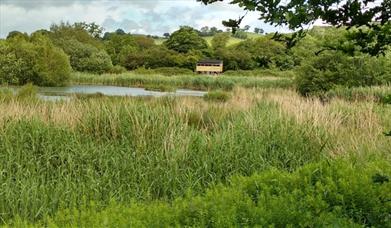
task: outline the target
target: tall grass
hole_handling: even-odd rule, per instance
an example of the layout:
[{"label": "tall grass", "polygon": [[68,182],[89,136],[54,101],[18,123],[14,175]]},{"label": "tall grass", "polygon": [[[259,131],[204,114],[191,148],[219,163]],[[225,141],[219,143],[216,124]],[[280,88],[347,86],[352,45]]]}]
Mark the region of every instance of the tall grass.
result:
[{"label": "tall grass", "polygon": [[[177,199],[170,203],[159,201],[148,203],[133,202],[128,204],[120,204],[113,202],[107,207],[102,210],[97,205],[91,204],[80,209],[70,210],[62,210],[53,217],[47,218],[33,225],[37,227],[47,226],[60,227],[204,227],[283,227],[287,226],[294,227],[389,227],[391,223],[389,219],[391,187],[391,164],[383,162],[368,162],[353,165],[346,161],[335,161],[308,165],[293,173],[289,173],[277,170],[269,170],[250,177],[234,177],[228,186],[219,185],[208,189],[206,193],[198,196],[187,195]],[[16,220],[12,225],[19,226],[32,226],[25,221]]]},{"label": "tall grass", "polygon": [[329,91],[324,94],[324,98],[331,99],[337,97],[337,98],[344,99],[350,101],[374,101],[386,104],[391,104],[391,86],[375,86],[371,87],[359,87],[347,88],[339,87]]},{"label": "tall grass", "polygon": [[390,108],[369,101],[358,104],[337,100],[323,105],[319,100],[302,98],[292,91],[281,90],[235,89],[227,102],[208,102],[200,98],[177,97],[149,98],[106,98],[75,99],[70,101],[54,103],[37,100],[22,100],[14,98],[0,104],[0,220],[6,221],[17,216],[30,221],[36,221],[48,215],[53,215],[61,208],[80,208],[84,202],[94,201],[103,206],[114,200],[124,206],[134,201],[143,202],[154,200],[170,202],[189,193],[203,195],[207,188],[219,183],[228,184],[233,175],[249,176],[272,168],[292,172],[304,165],[347,153],[364,154],[356,159],[360,160],[366,154],[379,156],[389,162],[391,141],[382,134],[382,126],[391,126]]},{"label": "tall grass", "polygon": [[81,73],[74,73],[71,79],[72,83],[85,84],[101,84],[106,85],[129,86],[139,87],[166,86],[202,90],[219,89],[228,90],[232,90],[235,86],[239,86],[249,88],[289,88],[293,86],[292,78],[277,78],[276,77],[270,78],[247,77],[239,76],[222,76],[214,77],[203,75],[183,75],[175,76],[149,75],[141,75],[132,73],[128,73],[117,75],[108,74],[100,75]]},{"label": "tall grass", "polygon": [[[197,193],[203,192],[206,187],[212,184],[226,181],[230,176],[238,174],[248,175],[272,166],[287,170],[293,170],[309,162],[319,160],[322,155],[321,141],[313,138],[312,132],[318,130],[297,125],[293,120],[280,115],[276,106],[265,102],[257,102],[246,110],[236,111],[229,108],[229,104],[208,104],[199,99],[162,98],[148,102],[138,99],[102,99],[96,100],[77,100],[70,104],[49,104],[40,102],[23,105],[29,107],[24,109],[37,110],[36,114],[26,113],[29,117],[2,117],[0,136],[1,165],[0,213],[2,219],[9,219],[16,215],[33,220],[54,212],[61,206],[76,206],[85,199],[108,203],[112,199],[121,202],[127,202],[134,198],[146,200],[157,199],[169,199],[182,195],[189,189]],[[56,122],[59,114],[49,111],[57,106],[81,110],[68,113],[76,115],[70,123],[63,121]],[[198,102],[205,107],[201,109],[193,102]],[[39,110],[43,110],[44,115],[54,115],[42,117]],[[10,103],[9,108],[19,103]]]}]

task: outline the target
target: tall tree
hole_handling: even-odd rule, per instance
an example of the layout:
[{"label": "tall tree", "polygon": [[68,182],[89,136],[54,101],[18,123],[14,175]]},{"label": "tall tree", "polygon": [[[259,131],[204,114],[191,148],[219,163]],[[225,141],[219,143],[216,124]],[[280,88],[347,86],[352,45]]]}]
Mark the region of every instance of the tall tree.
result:
[{"label": "tall tree", "polygon": [[182,53],[187,53],[191,50],[203,50],[207,48],[207,42],[200,36],[196,30],[192,28],[187,26],[183,26],[177,31],[172,34],[168,40],[164,42],[165,46],[170,49]]}]

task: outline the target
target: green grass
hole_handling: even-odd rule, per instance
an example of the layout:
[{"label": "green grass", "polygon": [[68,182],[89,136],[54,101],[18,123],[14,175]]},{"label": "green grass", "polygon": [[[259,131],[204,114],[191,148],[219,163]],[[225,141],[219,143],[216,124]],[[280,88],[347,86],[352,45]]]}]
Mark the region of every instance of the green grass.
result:
[{"label": "green grass", "polygon": [[[178,198],[171,203],[159,201],[148,203],[140,203],[120,204],[113,202],[102,210],[96,205],[88,205],[82,209],[68,210],[62,210],[54,216],[41,221],[34,226],[77,227],[223,227],[266,227],[270,226],[277,227],[322,227],[326,226],[335,227],[390,227],[389,215],[391,208],[390,198],[391,194],[391,164],[383,162],[370,162],[352,165],[346,161],[332,161],[308,165],[293,173],[289,173],[277,170],[271,170],[249,177],[234,177],[228,186],[219,185],[209,189],[206,193],[198,196],[188,195],[182,198]],[[26,222],[16,221],[15,226],[29,226]]]},{"label": "green grass", "polygon": [[[233,37],[230,37],[230,38],[227,45],[229,46],[232,45],[239,43],[244,40],[242,39],[237,38]],[[263,35],[256,34],[251,32],[247,32],[247,37],[251,39],[260,37]],[[158,38],[160,39],[155,39],[155,44],[159,45],[163,44],[163,42],[167,39],[163,38]],[[208,37],[203,37],[207,42],[210,46],[213,38],[213,36],[206,36]]]},{"label": "green grass", "polygon": [[290,78],[279,78],[275,77],[271,78],[235,76],[224,76],[214,77],[203,75],[177,75],[169,77],[155,74],[151,75],[144,75],[132,73],[128,73],[116,75],[108,74],[98,75],[82,73],[74,73],[71,79],[71,83],[76,84],[96,84],[111,85],[137,87],[151,87],[164,86],[200,90],[209,90],[213,89],[232,90],[234,87],[239,86],[249,88],[289,88],[293,87],[293,80]]},{"label": "green grass", "polygon": [[[294,91],[281,89],[251,89],[235,88],[224,102],[209,102],[201,98],[179,97],[145,98],[127,98],[96,96],[55,103],[29,99],[20,99],[5,92],[0,95],[0,221],[11,226],[22,226],[26,224],[88,227],[102,225],[115,227],[122,226],[250,226],[283,225],[302,226],[337,225],[344,226],[358,225],[388,227],[390,183],[391,141],[383,132],[391,130],[391,106],[364,100],[357,104],[334,99],[324,104],[314,99],[301,98]],[[214,92],[217,100],[228,92]],[[164,80],[174,78],[158,76]]]},{"label": "green grass", "polygon": [[208,101],[226,102],[227,101],[231,98],[231,95],[229,93],[222,91],[211,91],[204,95],[204,99]]},{"label": "green grass", "polygon": [[[34,118],[19,118],[4,120],[0,133],[1,169],[0,214],[2,220],[7,220],[17,215],[30,220],[38,219],[47,214],[53,214],[61,206],[66,207],[79,206],[83,199],[107,203],[111,200],[122,202],[129,202],[133,199],[143,200],[168,199],[184,195],[189,189],[201,194],[207,186],[215,183],[224,182],[232,175],[247,175],[271,167],[276,167],[287,170],[293,170],[309,162],[319,160],[322,155],[321,142],[313,139],[311,133],[318,130],[297,125],[291,118],[281,118],[276,106],[263,102],[244,112],[224,110],[213,104],[205,110],[199,111],[193,107],[177,112],[179,108],[185,108],[178,99],[164,98],[156,100],[102,98],[76,101],[64,104],[40,103],[26,104],[28,109],[47,110],[53,109],[57,105],[66,105],[69,115],[78,115],[60,124],[55,124],[50,121],[43,121],[40,113]],[[76,121],[71,127],[66,124]]]},{"label": "green grass", "polygon": [[328,99],[337,98],[344,99],[350,101],[365,101],[371,100],[382,103],[387,104],[391,104],[391,86],[375,86],[373,87],[361,87],[345,88],[339,87],[341,88],[336,88],[327,92],[324,94],[324,98]]},{"label": "green grass", "polygon": [[171,86],[163,85],[149,85],[151,86],[147,86],[146,85],[145,90],[150,91],[169,92],[175,92],[176,90],[176,88]]}]

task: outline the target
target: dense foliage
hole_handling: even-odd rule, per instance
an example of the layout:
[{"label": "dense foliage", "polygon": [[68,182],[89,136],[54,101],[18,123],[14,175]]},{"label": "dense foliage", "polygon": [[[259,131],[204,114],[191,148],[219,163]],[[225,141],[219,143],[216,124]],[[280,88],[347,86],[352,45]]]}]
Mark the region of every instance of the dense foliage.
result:
[{"label": "dense foliage", "polygon": [[[62,23],[57,25],[52,25],[50,31],[40,30],[35,32],[31,37],[38,37],[48,43],[46,49],[51,49],[50,53],[59,53],[63,51],[69,56],[69,63],[74,71],[99,74],[110,73],[122,73],[128,70],[159,72],[153,69],[164,69],[161,74],[166,75],[174,75],[179,73],[188,74],[195,69],[196,63],[201,59],[221,59],[224,63],[224,71],[235,71],[240,72],[249,71],[260,72],[264,70],[275,71],[274,75],[291,75],[295,71],[296,85],[302,95],[321,94],[338,86],[345,86],[349,87],[379,85],[390,83],[390,51],[384,48],[384,56],[371,57],[356,40],[352,42],[351,35],[360,33],[361,29],[353,28],[348,31],[344,28],[322,27],[315,27],[308,31],[306,36],[296,43],[294,47],[288,49],[284,43],[274,40],[272,36],[247,33],[249,26],[236,31],[251,35],[249,39],[237,40],[232,34],[204,27],[201,31],[185,26],[168,36],[167,40],[161,44],[156,44],[154,39],[150,36],[134,35],[127,33],[121,29],[114,32],[107,32],[101,38],[102,28],[94,24],[78,23],[72,24]],[[51,76],[44,76],[48,73],[37,74],[32,72],[57,69],[56,68],[34,69],[26,65],[19,67],[18,64],[32,64],[40,59],[43,64],[62,64],[53,61],[59,58],[54,57],[48,60],[49,55],[36,58],[27,50],[26,42],[37,44],[29,35],[14,31],[9,34],[7,41],[2,41],[3,52],[7,54],[2,56],[2,82],[12,84],[23,84],[29,82],[40,85],[59,85],[66,82],[68,73],[50,72]],[[12,47],[25,53],[22,60],[21,54],[13,57],[8,54]],[[204,38],[202,33],[213,33],[214,37]],[[41,78],[59,77],[52,82]],[[65,67],[58,71],[69,72]],[[17,72],[24,69],[24,73]],[[18,63],[8,64],[13,61]]]},{"label": "dense foliage", "polygon": [[207,48],[207,43],[193,28],[185,26],[183,26],[177,31],[173,33],[170,37],[164,44],[168,49],[174,50],[180,53],[187,53],[192,50],[202,50]]},{"label": "dense foliage", "polygon": [[[361,48],[361,52],[369,54],[373,56],[383,54],[387,51],[388,47],[391,43],[391,0],[386,0],[379,2],[375,0],[358,0],[342,2],[335,0],[321,2],[317,1],[287,1],[283,2],[270,0],[262,1],[236,0],[228,0],[231,4],[235,4],[247,11],[257,11],[260,15],[260,19],[267,23],[277,26],[287,26],[293,30],[298,30],[291,36],[283,36],[276,34],[275,38],[285,40],[288,47],[294,46],[296,42],[305,36],[305,32],[304,27],[313,24],[316,20],[320,20],[328,24],[335,26],[346,26],[349,28],[360,28],[350,33],[349,40],[353,42]],[[233,31],[238,30],[244,16],[236,20],[231,19],[222,22],[225,26],[231,27]],[[208,4],[225,0],[196,0]]]},{"label": "dense foliage", "polygon": [[14,85],[33,83],[37,85],[47,86],[64,85],[70,77],[71,69],[68,56],[60,49],[54,46],[49,39],[39,34],[37,34],[30,37],[20,36],[12,36],[4,41],[0,41],[0,84],[4,83]]},{"label": "dense foliage", "polygon": [[340,53],[326,53],[315,57],[298,69],[297,87],[299,92],[304,95],[308,95],[312,93],[320,93],[325,92],[338,86],[351,87],[378,85],[391,83],[391,59],[382,57],[376,58],[372,58],[367,56],[347,57]]}]

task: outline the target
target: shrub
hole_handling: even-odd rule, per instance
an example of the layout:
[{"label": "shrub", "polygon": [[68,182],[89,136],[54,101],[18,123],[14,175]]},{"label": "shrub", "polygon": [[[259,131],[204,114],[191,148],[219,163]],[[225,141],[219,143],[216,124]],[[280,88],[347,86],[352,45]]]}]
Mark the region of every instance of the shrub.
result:
[{"label": "shrub", "polygon": [[211,91],[204,95],[204,99],[208,101],[212,101],[225,102],[229,100],[231,96],[230,95],[228,92],[221,91],[217,90],[219,91]]},{"label": "shrub", "polygon": [[391,93],[386,95],[385,95],[381,97],[380,101],[385,104],[391,104]]},{"label": "shrub", "polygon": [[323,93],[338,86],[352,87],[378,85],[391,82],[391,63],[383,58],[377,58],[365,56],[351,57],[346,56],[338,52],[336,53],[326,53],[312,59],[307,63],[298,69],[298,75],[296,82],[298,91],[303,95],[318,94]]},{"label": "shrub", "polygon": [[33,41],[27,41],[18,37],[12,38],[0,43],[0,83],[6,83],[14,85],[22,85],[30,82],[36,85],[45,86],[56,86],[66,84],[70,76],[71,70],[68,57],[66,55],[61,49],[57,48],[45,37],[37,34],[30,39]]},{"label": "shrub", "polygon": [[69,39],[71,40],[67,40],[57,41],[58,45],[70,56],[70,62],[72,67],[75,71],[88,72],[100,74],[107,72],[113,67],[110,57],[105,50],[101,50],[94,46],[93,45],[80,42],[74,39]]}]

